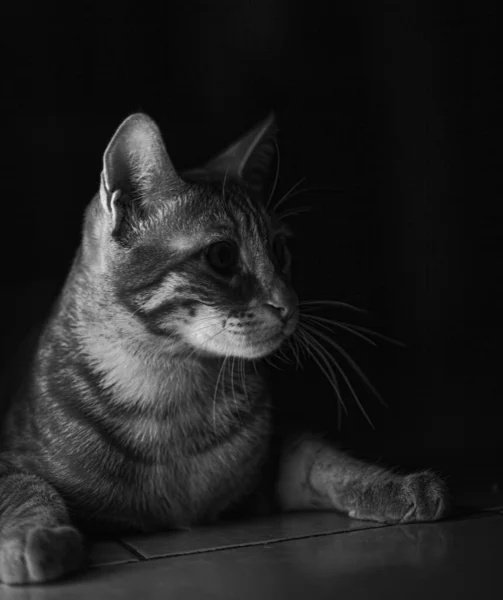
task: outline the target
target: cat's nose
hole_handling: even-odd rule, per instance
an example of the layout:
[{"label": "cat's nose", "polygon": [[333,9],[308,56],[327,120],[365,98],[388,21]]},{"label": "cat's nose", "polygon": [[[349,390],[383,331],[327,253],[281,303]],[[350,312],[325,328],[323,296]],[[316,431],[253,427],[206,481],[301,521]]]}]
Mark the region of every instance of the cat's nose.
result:
[{"label": "cat's nose", "polygon": [[285,322],[289,320],[292,315],[297,311],[298,301],[296,294],[291,291],[279,291],[272,294],[270,298],[267,300],[266,305],[278,313],[282,321]]}]

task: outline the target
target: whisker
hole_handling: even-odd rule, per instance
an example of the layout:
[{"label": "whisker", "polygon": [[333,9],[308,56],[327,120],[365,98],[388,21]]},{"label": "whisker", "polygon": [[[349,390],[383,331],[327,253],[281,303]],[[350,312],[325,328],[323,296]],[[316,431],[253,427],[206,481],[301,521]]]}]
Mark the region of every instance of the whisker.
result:
[{"label": "whisker", "polygon": [[352,323],[337,321],[315,315],[304,314],[301,316],[332,324],[332,325],[349,330],[355,335],[358,335],[374,345],[378,345],[375,342],[366,336],[358,333],[359,330],[370,335],[373,335],[389,343],[405,348],[408,347],[404,343],[379,333],[374,330]]},{"label": "whisker", "polygon": [[[242,424],[241,413],[238,401],[237,401],[235,392],[234,387],[234,385],[232,385],[233,401],[240,421]],[[234,364],[237,359],[238,379],[238,383],[239,381],[240,371],[242,360],[244,360],[239,357],[234,357],[233,363],[233,367],[231,368],[234,368]],[[246,391],[244,388],[245,394],[245,398],[247,399]],[[233,381],[233,376],[232,378],[232,383]]]},{"label": "whisker", "polygon": [[234,369],[236,357],[234,356],[232,357],[231,368],[231,391],[233,399],[233,401],[238,411],[239,411],[237,402],[236,397],[234,383]]},{"label": "whisker", "polygon": [[[194,354],[200,350],[200,349],[201,348],[195,347],[186,355],[184,360],[177,365],[177,367],[174,372],[175,372],[179,369],[182,368],[191,367],[188,363],[188,359],[194,355]],[[206,343],[210,341],[225,331],[230,327],[226,326],[212,336],[211,336],[204,341],[203,344]]]},{"label": "whisker", "polygon": [[299,208],[287,210],[277,215],[279,219],[284,219],[293,216],[297,216],[302,213],[309,212],[313,210],[313,207],[299,207]]},{"label": "whisker", "polygon": [[[228,356],[229,355],[226,355],[223,360],[217,378],[213,399],[213,425],[215,433],[216,433],[216,400],[220,378],[225,367]],[[225,393],[225,385],[224,387],[224,395]],[[224,375],[224,380],[225,378],[225,373]]]},{"label": "whisker", "polygon": [[378,345],[372,340],[366,336],[358,332],[353,330],[348,324],[342,323],[325,318],[312,315],[302,314],[300,316],[305,319],[313,320],[316,325],[324,329],[333,333],[333,330],[325,323],[329,323],[333,327],[337,327],[363,339],[375,347]]},{"label": "whisker", "polygon": [[311,342],[317,346],[320,353],[324,352],[328,360],[328,356],[333,362],[334,366],[343,378],[350,391],[358,406],[365,418],[372,428],[375,430],[373,423],[368,414],[364,408],[360,400],[349,379],[342,368],[332,355],[330,355],[320,342],[315,339],[311,333],[304,332],[311,340]]},{"label": "whisker", "polygon": [[263,357],[263,360],[270,366],[276,369],[281,371],[281,368],[276,365],[272,362],[274,358],[276,358],[278,357],[273,354],[266,357]]},{"label": "whisker", "polygon": [[297,345],[298,342],[295,335],[293,337],[289,338],[288,342],[289,344],[289,348],[291,349],[295,359],[295,364],[296,370],[297,370],[302,367],[299,354],[298,352]]},{"label": "whisker", "polygon": [[289,198],[294,191],[294,190],[307,178],[303,177],[294,184],[276,203],[272,208],[272,212],[276,212],[279,207],[282,204]]},{"label": "whisker", "polygon": [[227,167],[226,171],[225,171],[222,188],[222,197],[225,204],[225,186],[229,169],[231,167]]},{"label": "whisker", "polygon": [[282,347],[280,347],[275,351],[278,358],[283,362],[287,364],[291,364],[292,362],[286,355]]},{"label": "whisker", "polygon": [[275,194],[279,175],[280,165],[280,156],[279,147],[276,141],[277,140],[274,140],[274,144],[276,151],[277,161],[275,177],[272,189],[268,199],[265,205],[266,210],[267,210],[271,201]]},{"label": "whisker", "polygon": [[320,337],[320,338],[324,340],[341,354],[347,361],[355,371],[383,405],[387,407],[387,405],[376,389],[369,380],[355,360],[338,344],[332,339],[323,333],[317,330],[310,325],[304,323],[303,326]]},{"label": "whisker", "polygon": [[198,333],[205,330],[215,326],[215,325],[219,326],[219,323],[217,319],[216,318],[214,322],[202,327],[198,327],[198,328],[194,330],[194,333]]},{"label": "whisker", "polygon": [[299,346],[299,357],[303,355],[305,359],[310,357],[310,356],[306,351],[306,350],[302,343],[301,344],[300,335],[299,337],[300,330],[296,329],[294,333],[294,337]]},{"label": "whisker", "polygon": [[[348,410],[342,398],[336,377],[327,359],[323,356],[324,361],[332,374],[333,380],[332,380],[323,368],[316,356],[314,354],[315,347],[306,337],[302,337],[303,332],[299,329],[299,340],[301,340],[305,349],[320,369],[335,392],[338,401],[337,406],[337,412],[338,426],[339,432],[342,428],[342,411],[344,410],[345,414],[348,415]],[[308,347],[311,343],[312,348]],[[320,353],[318,349],[317,351],[318,355]]]},{"label": "whisker", "polygon": [[131,316],[135,316],[143,307],[141,305],[137,307],[136,310],[134,310],[131,314]]},{"label": "whisker", "polygon": [[370,329],[359,325],[342,322],[341,324],[352,328],[370,334],[368,335],[373,335],[387,342],[401,347],[406,348],[407,346],[406,344],[398,340],[394,339]]},{"label": "whisker", "polygon": [[[342,397],[335,372],[334,372],[329,360],[327,360],[327,355],[320,351],[319,346],[322,348],[310,334],[301,329],[298,332],[301,340],[303,341],[305,349],[318,366],[333,389],[346,414],[348,414],[347,408]],[[321,365],[320,359],[323,363]]]},{"label": "whisker", "polygon": [[248,394],[246,386],[246,367],[244,359],[240,359],[241,366],[241,370],[242,384],[245,397],[245,401],[248,402]]},{"label": "whisker", "polygon": [[346,189],[340,188],[305,188],[296,191],[290,195],[290,198],[306,193],[310,193],[314,192],[319,193],[325,193],[329,192],[332,193],[348,193]]},{"label": "whisker", "polygon": [[364,313],[368,313],[368,311],[345,302],[340,301],[328,300],[309,300],[307,301],[300,301],[298,306],[303,307],[322,308],[325,306],[332,306],[351,309],[357,312]]}]

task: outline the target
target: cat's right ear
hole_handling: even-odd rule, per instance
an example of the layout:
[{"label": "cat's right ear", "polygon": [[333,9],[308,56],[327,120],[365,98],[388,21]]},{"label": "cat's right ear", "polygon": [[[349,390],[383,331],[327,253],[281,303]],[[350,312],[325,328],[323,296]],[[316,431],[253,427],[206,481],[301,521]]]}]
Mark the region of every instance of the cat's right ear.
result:
[{"label": "cat's right ear", "polygon": [[186,178],[195,180],[202,179],[212,180],[215,175],[225,181],[228,178],[239,182],[258,192],[263,193],[270,173],[271,164],[277,151],[276,138],[278,129],[274,113],[270,113],[267,118],[250,130],[220,154],[198,169],[191,169],[182,173]]},{"label": "cat's right ear", "polygon": [[155,122],[145,114],[137,113],[126,118],[117,130],[104,153],[100,190],[100,200],[103,207],[116,224],[120,218],[119,212],[134,204],[137,214],[142,212],[147,213],[165,199],[170,189],[179,185],[180,180],[167,154],[161,134]]}]

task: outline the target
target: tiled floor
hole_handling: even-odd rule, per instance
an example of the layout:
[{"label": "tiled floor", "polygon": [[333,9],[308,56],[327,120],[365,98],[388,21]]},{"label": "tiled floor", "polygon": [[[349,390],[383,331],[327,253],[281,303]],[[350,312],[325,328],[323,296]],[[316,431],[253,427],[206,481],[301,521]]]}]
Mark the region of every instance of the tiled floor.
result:
[{"label": "tiled floor", "polygon": [[92,568],[73,579],[45,586],[15,587],[0,586],[0,600],[41,600],[160,599],[280,599],[330,598],[358,600],[364,598],[409,599],[434,597],[483,600],[503,597],[503,496],[497,488],[480,485],[478,494],[458,495],[458,502],[467,508],[449,520],[440,523],[399,526],[380,526],[372,523],[353,521],[334,513],[306,513],[200,528],[189,531],[127,538],[94,544],[91,556]]}]

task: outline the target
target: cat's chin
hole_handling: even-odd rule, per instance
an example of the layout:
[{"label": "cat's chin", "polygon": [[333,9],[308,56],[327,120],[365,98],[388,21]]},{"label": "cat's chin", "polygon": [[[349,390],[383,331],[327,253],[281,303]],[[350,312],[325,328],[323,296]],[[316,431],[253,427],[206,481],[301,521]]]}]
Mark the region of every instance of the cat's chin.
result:
[{"label": "cat's chin", "polygon": [[220,357],[231,357],[247,359],[251,360],[263,358],[275,352],[282,344],[285,340],[287,336],[281,333],[278,333],[264,340],[258,340],[253,342],[249,342],[245,345],[237,345],[229,344],[220,346],[216,344],[211,347],[205,347],[197,348],[203,354]]},{"label": "cat's chin", "polygon": [[263,358],[273,353],[278,350],[285,340],[286,336],[280,333],[272,337],[253,346],[251,350],[255,352],[254,356],[249,358]]}]

